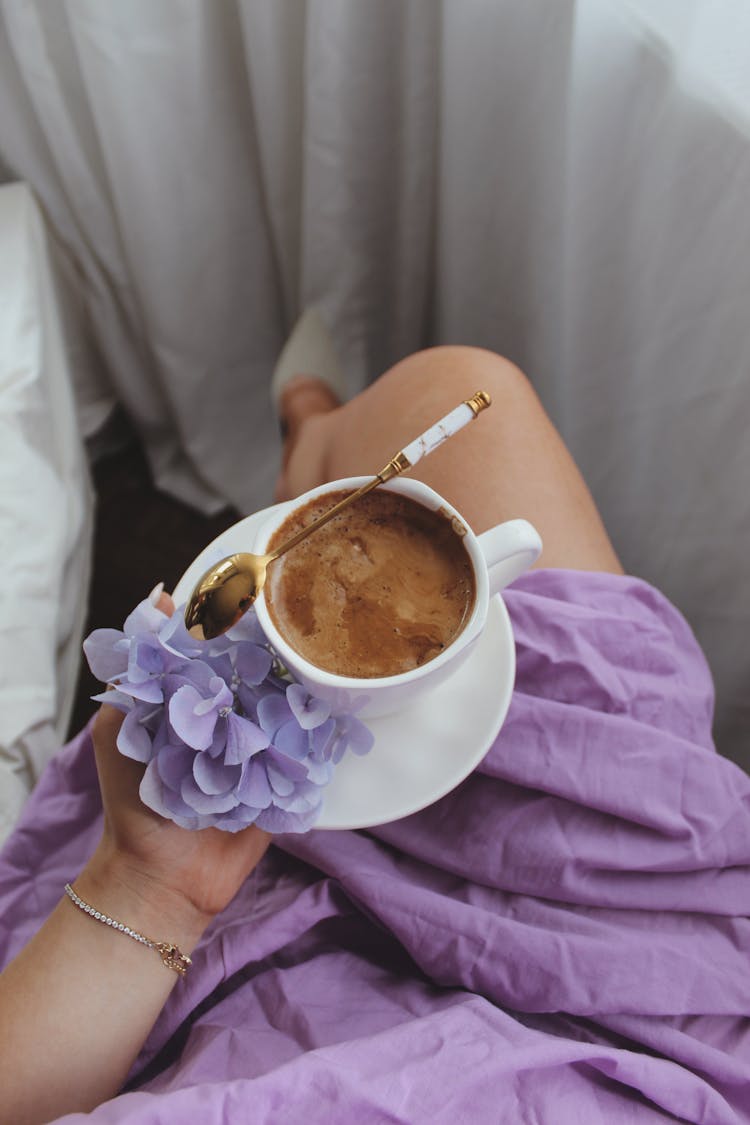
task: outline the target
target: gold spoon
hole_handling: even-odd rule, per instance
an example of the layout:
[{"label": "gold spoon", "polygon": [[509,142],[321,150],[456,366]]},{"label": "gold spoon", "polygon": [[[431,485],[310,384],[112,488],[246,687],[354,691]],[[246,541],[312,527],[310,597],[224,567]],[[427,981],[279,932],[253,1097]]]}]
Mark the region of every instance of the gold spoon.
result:
[{"label": "gold spoon", "polygon": [[231,628],[253,604],[265,585],[267,568],[269,564],[374,488],[416,464],[422,457],[431,452],[448,437],[455,433],[491,404],[490,394],[479,390],[473,397],[461,404],[393,457],[381,471],[363,486],[348,495],[281,545],[265,555],[246,553],[233,554],[209,568],[195,586],[185,610],[185,622],[188,629],[201,628],[205,639],[213,639]]}]

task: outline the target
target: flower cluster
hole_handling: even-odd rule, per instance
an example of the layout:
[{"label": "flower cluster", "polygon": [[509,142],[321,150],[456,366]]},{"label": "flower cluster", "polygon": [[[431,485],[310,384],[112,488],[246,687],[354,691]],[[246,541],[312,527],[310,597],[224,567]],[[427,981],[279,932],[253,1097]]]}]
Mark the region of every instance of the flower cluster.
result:
[{"label": "flower cluster", "polygon": [[212,641],[196,641],[186,630],[180,608],[170,617],[146,599],[126,619],[123,630],[97,629],[84,642],[84,652],[95,678],[115,688],[93,698],[120,708],[126,714],[116,742],[121,753],[146,765],[139,795],[148,808],[188,829],[214,826],[234,833],[253,823],[270,832],[303,832],[313,825],[320,811],[323,791],[345,750],[366,754],[374,743],[370,730],[353,715],[333,717],[327,704],[311,696],[302,685],[281,679],[254,613],[248,613],[230,632]]}]

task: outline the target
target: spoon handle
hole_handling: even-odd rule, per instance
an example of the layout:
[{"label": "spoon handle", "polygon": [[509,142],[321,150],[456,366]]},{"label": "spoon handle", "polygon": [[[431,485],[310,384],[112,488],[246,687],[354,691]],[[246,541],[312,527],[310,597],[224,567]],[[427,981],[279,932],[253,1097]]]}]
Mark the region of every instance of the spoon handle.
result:
[{"label": "spoon handle", "polygon": [[[405,462],[401,467],[392,472],[386,477],[379,474],[355,491],[349,494],[295,534],[265,556],[267,564],[281,556],[303,539],[333,518],[337,514],[388,478],[410,466]],[[395,461],[391,461],[386,469],[393,465]]]},{"label": "spoon handle", "polygon": [[485,391],[478,391],[472,398],[461,404],[395,455],[380,472],[364,485],[344,498],[276,548],[266,556],[266,563],[273,561],[327,522],[345,508],[379,485],[413,466],[423,457],[430,453],[449,437],[456,433],[491,404],[490,395]]},{"label": "spoon handle", "polygon": [[476,417],[480,411],[488,407],[492,403],[489,394],[484,391],[478,391],[472,398],[461,404],[402,449],[402,454],[408,461],[412,467],[420,460],[439,446],[445,440],[456,433]]}]

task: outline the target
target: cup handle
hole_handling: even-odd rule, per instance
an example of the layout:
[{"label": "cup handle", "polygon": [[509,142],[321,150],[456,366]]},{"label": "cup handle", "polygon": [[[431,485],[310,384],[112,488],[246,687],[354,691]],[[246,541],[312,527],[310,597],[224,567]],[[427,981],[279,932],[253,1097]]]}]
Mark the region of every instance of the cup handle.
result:
[{"label": "cup handle", "polygon": [[487,564],[489,581],[490,595],[498,593],[528,569],[540,555],[542,548],[542,539],[531,523],[523,519],[515,519],[500,524],[479,535],[477,539]]}]

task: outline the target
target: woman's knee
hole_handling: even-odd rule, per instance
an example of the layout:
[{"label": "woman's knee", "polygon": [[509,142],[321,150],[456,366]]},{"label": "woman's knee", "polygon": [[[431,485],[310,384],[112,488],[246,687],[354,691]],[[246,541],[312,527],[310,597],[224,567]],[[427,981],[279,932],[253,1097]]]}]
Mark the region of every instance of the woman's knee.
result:
[{"label": "woman's knee", "polygon": [[520,397],[528,405],[531,401],[538,405],[538,399],[528,379],[518,366],[508,359],[487,349],[465,345],[441,345],[414,353],[398,362],[369,389],[381,386],[394,393],[406,403],[419,403],[428,398],[432,407],[445,403],[447,409],[481,389],[487,390],[493,398],[506,403]]},{"label": "woman's knee", "polygon": [[[505,428],[517,429],[513,420],[542,408],[526,376],[509,360],[486,349],[461,345],[441,345],[406,356],[348,403],[333,412],[311,416],[300,425],[283,480],[283,488],[276,495],[294,495],[328,479],[378,471],[397,450],[480,389],[489,392],[495,407],[489,413]],[[482,462],[486,465],[498,441],[497,424],[491,424],[485,438],[479,443]],[[449,456],[444,452],[437,463]]]}]

